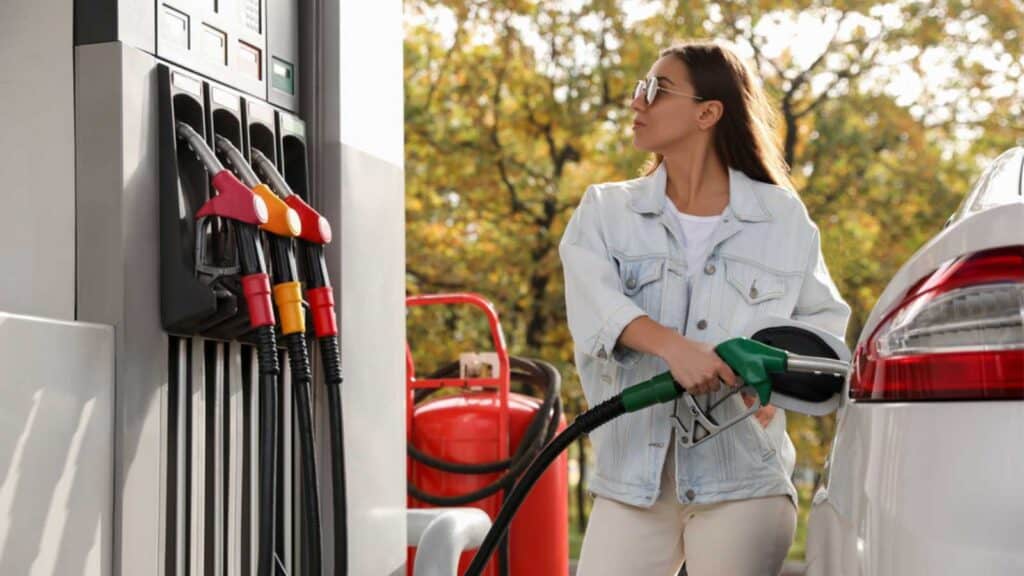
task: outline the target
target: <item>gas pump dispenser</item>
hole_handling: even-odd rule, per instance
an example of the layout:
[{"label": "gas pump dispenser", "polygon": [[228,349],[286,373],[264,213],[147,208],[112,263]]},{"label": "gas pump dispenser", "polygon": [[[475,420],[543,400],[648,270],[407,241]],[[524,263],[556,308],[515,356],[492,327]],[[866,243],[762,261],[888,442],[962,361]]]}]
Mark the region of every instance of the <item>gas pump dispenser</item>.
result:
[{"label": "gas pump dispenser", "polygon": [[[401,255],[401,162],[392,162],[401,131],[382,138],[374,127],[373,150],[334,156],[329,153],[371,132],[340,105],[340,88],[383,70],[397,81],[377,94],[399,95],[398,106],[376,108],[383,118],[401,118],[401,58],[383,67],[344,59],[367,45],[401,45],[400,2],[389,0],[359,9],[330,0],[235,0],[215,2],[124,0],[96,4],[75,0],[61,16],[73,25],[74,62],[76,141],[79,223],[76,309],[86,319],[118,327],[118,451],[115,486],[114,572],[129,574],[344,574],[392,572],[405,561],[404,436],[373,431],[377,421],[403,421],[404,398],[378,398],[375,387],[356,393],[363,406],[364,438],[375,432],[377,447],[354,450],[362,462],[371,457],[376,467],[366,477],[393,477],[391,490],[381,489],[379,480],[357,482],[360,553],[350,560],[342,405],[341,324],[336,302],[343,253],[354,249],[332,241],[332,223],[340,227],[342,198],[354,198],[355,188],[387,191],[376,226],[348,225],[356,242],[385,223],[394,230],[376,244],[388,246],[388,258],[371,262],[349,257],[350,293],[383,313],[353,321],[367,337],[355,343],[361,369],[402,384],[401,364],[392,366],[385,352],[403,345]],[[376,38],[356,44],[337,27],[356,18],[375,30]],[[394,295],[364,288],[367,270],[387,270]],[[12,0],[19,9],[36,14],[36,3]],[[351,166],[345,188],[335,174]],[[379,516],[374,511],[393,508],[399,513]],[[108,274],[122,264],[123,274]]]},{"label": "gas pump dispenser", "polygon": [[[223,576],[399,573],[407,563],[403,350],[405,332],[402,1],[344,2],[337,0],[5,0],[0,3],[0,61],[6,80],[0,113],[0,172],[5,179],[1,233],[6,279],[0,286],[0,420],[13,444],[0,450],[10,472],[0,509],[19,528],[1,536],[3,573],[76,574],[87,576],[218,574]],[[296,198],[281,200],[264,169],[251,168],[255,150],[280,176]],[[342,343],[346,351],[348,447],[342,432]],[[357,463],[361,473],[345,479],[345,456]],[[268,186],[254,184],[246,167]]]}]

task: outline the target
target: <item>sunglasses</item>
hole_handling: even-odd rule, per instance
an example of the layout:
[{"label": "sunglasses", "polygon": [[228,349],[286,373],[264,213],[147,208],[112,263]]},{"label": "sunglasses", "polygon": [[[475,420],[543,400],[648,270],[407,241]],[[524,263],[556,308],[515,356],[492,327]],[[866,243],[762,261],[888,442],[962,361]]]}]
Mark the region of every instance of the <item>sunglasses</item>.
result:
[{"label": "sunglasses", "polygon": [[672,90],[659,86],[657,77],[643,79],[638,81],[633,94],[633,100],[642,96],[647,106],[651,105],[655,102],[658,92],[661,91],[671,94],[686,97],[698,102],[705,101],[703,97]]}]

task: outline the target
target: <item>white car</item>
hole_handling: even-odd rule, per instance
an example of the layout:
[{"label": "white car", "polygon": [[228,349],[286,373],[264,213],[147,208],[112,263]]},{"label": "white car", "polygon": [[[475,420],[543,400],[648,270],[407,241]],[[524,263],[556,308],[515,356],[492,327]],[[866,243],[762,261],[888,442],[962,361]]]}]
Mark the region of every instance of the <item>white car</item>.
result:
[{"label": "white car", "polygon": [[1024,574],[1024,196],[1024,148],[1012,148],[993,162],[944,228],[899,270],[874,307],[853,353],[853,368],[847,378],[833,446],[827,465],[824,483],[815,495],[809,521],[806,559],[808,575],[906,576]]}]

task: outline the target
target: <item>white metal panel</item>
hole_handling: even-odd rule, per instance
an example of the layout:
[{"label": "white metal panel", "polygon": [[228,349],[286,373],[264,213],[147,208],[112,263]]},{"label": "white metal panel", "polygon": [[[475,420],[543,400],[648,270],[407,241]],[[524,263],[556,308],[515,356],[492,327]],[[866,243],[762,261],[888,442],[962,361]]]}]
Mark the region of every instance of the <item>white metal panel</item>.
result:
[{"label": "white metal panel", "polygon": [[[334,241],[325,250],[338,307],[343,373],[349,564],[349,574],[404,574],[406,565],[405,402],[404,346],[405,336],[405,264],[402,77],[402,24],[400,0],[367,3],[350,0],[329,0],[305,16],[303,61],[311,64],[307,77],[317,89],[303,91],[303,114],[311,131],[311,179],[315,204],[335,227]],[[329,441],[325,433],[325,402],[317,406],[322,487],[330,486]],[[324,527],[333,525],[330,492],[326,489],[322,502]],[[334,563],[330,546],[325,547],[324,567],[329,573]],[[330,542],[332,535],[325,529],[324,542]]]},{"label": "white metal panel", "polygon": [[189,500],[190,512],[190,536],[189,565],[191,574],[204,574],[206,565],[206,555],[212,553],[207,548],[206,525],[205,518],[209,504],[206,500],[206,452],[207,448],[206,411],[206,368],[204,342],[203,338],[192,338],[191,343],[192,350],[190,402],[191,422],[191,439],[190,443],[191,477]]},{"label": "white metal panel", "polygon": [[112,574],[113,507],[114,333],[111,327],[18,316],[0,312],[0,574],[101,576]]},{"label": "white metal panel", "polygon": [[[345,145],[400,169],[404,167],[403,37],[402,2],[394,0],[370,2],[355,0],[340,0],[340,27],[338,34],[340,41],[340,138]],[[373,58],[367,58],[366,54],[373,54]]]},{"label": "white metal panel", "polygon": [[[187,468],[185,460],[188,432],[185,408],[188,403],[188,376],[189,340],[175,338],[169,352],[175,358],[174,369],[171,373],[174,383],[169,381],[163,392],[164,418],[167,435],[162,452],[163,485],[161,502],[169,514],[173,514],[173,518],[160,522],[161,529],[172,533],[162,535],[160,547],[166,557],[173,558],[173,571],[163,572],[166,576],[182,576],[187,573],[188,551],[185,546],[187,526],[186,522],[188,501],[187,486]],[[175,450],[171,451],[171,438],[173,434]],[[176,409],[171,411],[171,394]],[[174,462],[173,470],[168,464],[172,457]]]},{"label": "white metal panel", "polygon": [[1024,436],[1024,402],[1016,401],[871,404],[857,403],[847,406],[837,433],[826,494],[819,496],[808,530],[809,574],[856,574],[861,575],[1024,574],[1024,493],[1020,488],[1024,472],[1024,454],[1019,445]]},{"label": "white metal panel", "polygon": [[160,326],[159,289],[157,100],[155,60],[141,51],[116,43],[79,46],[75,52],[77,231],[77,319],[115,325],[117,353],[117,406],[115,420],[115,572],[125,574],[161,574],[164,565],[162,543],[167,477],[161,472],[168,440],[166,435],[168,368],[168,340]]},{"label": "white metal panel", "polygon": [[73,33],[73,0],[3,0],[0,5],[0,88],[3,104],[0,108],[0,170],[3,180],[0,194],[0,260],[4,267],[4,281],[0,282],[0,310],[73,321],[75,312],[75,198]]},{"label": "white metal panel", "polygon": [[229,420],[228,425],[228,469],[227,518],[228,526],[226,548],[228,576],[240,576],[242,572],[242,557],[248,547],[244,545],[242,530],[243,509],[247,504],[243,499],[243,479],[245,472],[243,455],[245,434],[244,409],[244,393],[242,383],[241,345],[234,341],[229,347],[229,374],[227,396]]},{"label": "white metal panel", "polygon": [[217,343],[215,356],[214,399],[213,445],[211,449],[213,456],[213,469],[207,472],[213,474],[214,481],[212,509],[214,533],[211,537],[213,544],[213,565],[215,574],[223,574],[225,570],[224,547],[225,505],[225,471],[224,467],[225,449],[225,415],[226,369],[225,343]]}]

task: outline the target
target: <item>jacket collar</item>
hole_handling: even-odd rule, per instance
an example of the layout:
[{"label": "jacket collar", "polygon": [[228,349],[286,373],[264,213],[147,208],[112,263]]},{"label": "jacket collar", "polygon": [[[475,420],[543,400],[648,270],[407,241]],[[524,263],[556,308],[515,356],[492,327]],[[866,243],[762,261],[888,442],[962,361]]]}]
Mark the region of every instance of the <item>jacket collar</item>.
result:
[{"label": "jacket collar", "polygon": [[[741,171],[728,167],[730,196],[727,210],[734,214],[741,221],[759,222],[772,220],[772,215],[754,188],[755,182]],[[666,192],[667,172],[662,162],[653,174],[633,181],[635,187],[630,187],[631,195],[629,202],[630,208],[639,213],[644,214],[661,215],[668,200]]]}]

